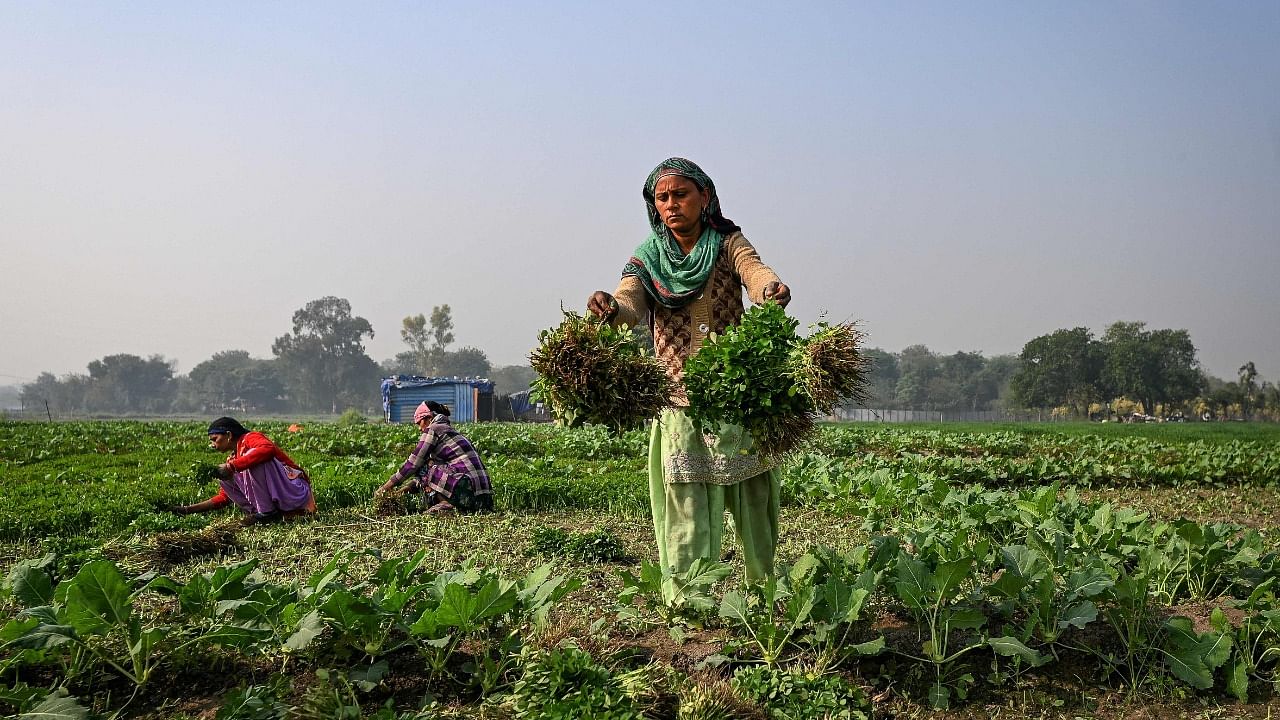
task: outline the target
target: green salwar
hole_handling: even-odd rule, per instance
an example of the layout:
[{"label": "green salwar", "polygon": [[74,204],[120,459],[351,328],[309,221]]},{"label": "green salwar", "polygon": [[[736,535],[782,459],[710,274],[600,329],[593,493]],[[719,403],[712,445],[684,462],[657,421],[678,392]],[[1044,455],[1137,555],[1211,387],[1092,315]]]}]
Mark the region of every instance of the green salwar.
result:
[{"label": "green salwar", "polygon": [[724,513],[727,508],[733,518],[735,531],[742,546],[747,580],[761,581],[772,575],[779,528],[780,474],[775,465],[753,454],[751,437],[737,426],[724,425],[716,436],[704,436],[695,429],[681,408],[664,411],[651,430],[649,462],[650,503],[661,565],[682,573],[698,558],[719,559],[724,533]]}]

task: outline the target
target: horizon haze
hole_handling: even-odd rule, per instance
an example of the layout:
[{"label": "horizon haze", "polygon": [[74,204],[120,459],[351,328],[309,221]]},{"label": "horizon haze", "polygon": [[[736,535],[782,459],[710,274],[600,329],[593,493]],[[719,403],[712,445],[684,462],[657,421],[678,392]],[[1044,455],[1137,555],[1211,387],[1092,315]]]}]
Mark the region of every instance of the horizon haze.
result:
[{"label": "horizon haze", "polygon": [[702,3],[675,10],[574,2],[498,5],[203,4],[0,3],[0,315],[0,385],[21,385],[43,371],[81,374],[90,361],[116,353],[165,356],[183,373],[220,350],[242,349],[263,358],[308,300],[343,296],[377,333],[365,348],[376,362],[401,352],[400,319],[448,303],[453,310],[455,344],[483,349],[494,366],[524,364],[538,334],[599,289],[613,291],[626,258],[649,231],[639,190],[650,170],[667,156],[686,156],[716,182],[723,208],[793,291],[792,313],[804,326],[820,318],[862,321],[870,345],[895,352],[917,343],[941,353],[1017,354],[1028,340],[1061,328],[1089,327],[1097,337],[1115,320],[1188,330],[1206,372],[1230,380],[1247,360],[1272,383],[1280,373],[1280,3],[970,4]]}]

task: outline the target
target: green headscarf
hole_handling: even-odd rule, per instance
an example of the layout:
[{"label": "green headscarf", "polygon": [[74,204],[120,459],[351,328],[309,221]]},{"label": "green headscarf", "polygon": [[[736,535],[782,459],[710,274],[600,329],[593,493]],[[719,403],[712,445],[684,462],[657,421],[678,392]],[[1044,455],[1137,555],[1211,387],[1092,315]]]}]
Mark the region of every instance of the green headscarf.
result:
[{"label": "green headscarf", "polygon": [[[714,183],[695,163],[683,158],[671,158],[659,164],[647,178],[643,191],[652,232],[636,250],[623,269],[623,276],[633,275],[641,279],[646,290],[657,303],[670,308],[682,307],[696,297],[708,279],[718,257],[724,235],[741,229],[722,215]],[[686,255],[658,213],[654,196],[656,184],[660,178],[672,174],[687,178],[710,195],[701,217],[704,229],[692,251]]]}]

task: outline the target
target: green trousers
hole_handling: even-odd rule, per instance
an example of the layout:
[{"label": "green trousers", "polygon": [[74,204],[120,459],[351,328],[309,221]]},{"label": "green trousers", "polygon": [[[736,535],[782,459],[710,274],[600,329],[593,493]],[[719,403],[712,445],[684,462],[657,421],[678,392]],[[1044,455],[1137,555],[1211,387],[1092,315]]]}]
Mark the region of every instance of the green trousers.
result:
[{"label": "green trousers", "polygon": [[719,484],[712,482],[667,482],[664,449],[669,452],[661,432],[655,427],[650,442],[649,473],[650,503],[661,566],[684,572],[697,557],[719,560],[724,532],[724,513],[727,508],[732,516],[736,534],[742,546],[747,580],[755,582],[761,581],[772,575],[779,530],[780,472],[775,468],[730,484]]}]

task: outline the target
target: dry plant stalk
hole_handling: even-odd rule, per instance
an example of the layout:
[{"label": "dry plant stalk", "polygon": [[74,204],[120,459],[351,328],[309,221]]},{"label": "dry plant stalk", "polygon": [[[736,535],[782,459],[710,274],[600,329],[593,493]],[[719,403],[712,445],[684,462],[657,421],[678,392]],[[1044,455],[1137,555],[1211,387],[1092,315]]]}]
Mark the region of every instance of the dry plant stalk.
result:
[{"label": "dry plant stalk", "polygon": [[408,493],[403,487],[398,487],[377,495],[374,500],[374,516],[379,517],[388,517],[408,515],[414,512],[413,505]]},{"label": "dry plant stalk", "polygon": [[870,363],[860,350],[863,334],[851,323],[841,323],[836,325],[822,326],[804,342],[794,359],[795,365],[793,372],[809,397],[815,410],[829,415],[843,399],[863,403],[869,398],[869,381]]},{"label": "dry plant stalk", "polygon": [[670,405],[672,384],[662,364],[647,350],[638,343],[634,333],[627,327],[615,328],[592,317],[585,317],[565,310],[563,322],[557,327],[539,332],[539,346],[530,353],[530,364],[538,376],[534,383],[535,394],[549,403],[558,420],[571,427],[588,423],[604,425],[618,431],[638,427]]},{"label": "dry plant stalk", "polygon": [[210,524],[199,531],[169,531],[157,533],[149,538],[144,549],[138,554],[141,558],[155,562],[174,564],[180,563],[196,557],[219,554],[242,548],[236,540],[236,532],[241,526],[239,521],[232,520]]}]

